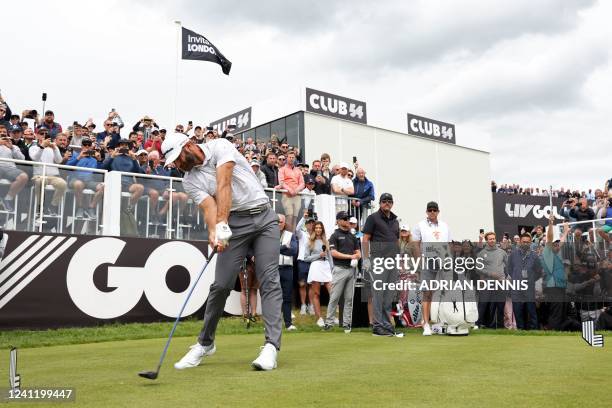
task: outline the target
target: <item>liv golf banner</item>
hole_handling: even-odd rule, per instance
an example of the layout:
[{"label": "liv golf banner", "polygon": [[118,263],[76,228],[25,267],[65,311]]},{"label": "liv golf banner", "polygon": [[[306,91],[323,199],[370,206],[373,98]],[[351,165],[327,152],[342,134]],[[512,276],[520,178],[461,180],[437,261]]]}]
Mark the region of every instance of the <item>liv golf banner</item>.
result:
[{"label": "liv golf banner", "polygon": [[204,36],[182,27],[182,59],[189,60],[197,60],[214,62],[220,65],[224,74],[229,75],[232,63],[224,57],[222,53],[208,40]]}]

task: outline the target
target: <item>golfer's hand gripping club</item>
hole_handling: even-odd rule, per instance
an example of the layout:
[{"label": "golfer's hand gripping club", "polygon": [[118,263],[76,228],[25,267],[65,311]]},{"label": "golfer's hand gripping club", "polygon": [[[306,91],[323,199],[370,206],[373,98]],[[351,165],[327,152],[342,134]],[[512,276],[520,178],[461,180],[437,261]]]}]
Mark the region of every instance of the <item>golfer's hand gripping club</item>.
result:
[{"label": "golfer's hand gripping club", "polygon": [[232,235],[232,232],[229,226],[226,222],[220,222],[216,224],[215,231],[216,246],[220,246],[220,249],[226,248]]}]

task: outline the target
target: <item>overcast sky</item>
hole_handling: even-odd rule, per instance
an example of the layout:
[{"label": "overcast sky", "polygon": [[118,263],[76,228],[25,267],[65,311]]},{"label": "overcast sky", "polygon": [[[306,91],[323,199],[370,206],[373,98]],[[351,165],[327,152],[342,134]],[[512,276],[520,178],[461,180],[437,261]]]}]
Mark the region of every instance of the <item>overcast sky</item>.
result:
[{"label": "overcast sky", "polygon": [[[176,46],[176,18],[186,27],[208,37],[234,65],[228,77],[215,64],[191,61],[180,63],[178,120],[204,124],[248,106],[296,92],[306,86],[368,102],[368,124],[406,132],[406,112],[456,124],[458,144],[490,151],[492,176],[499,184],[515,182],[530,186],[601,188],[605,179],[612,177],[612,140],[609,120],[612,115],[612,67],[610,60],[612,49],[612,2],[583,0],[443,1],[230,1],[107,1],[10,2],[0,28],[4,46],[0,90],[14,110],[41,108],[40,95],[44,90],[49,96],[47,107],[55,111],[57,120],[66,125],[93,117],[99,126],[109,109],[116,108],[130,124],[146,113],[165,127],[172,128]],[[259,124],[254,110],[254,124]]]}]

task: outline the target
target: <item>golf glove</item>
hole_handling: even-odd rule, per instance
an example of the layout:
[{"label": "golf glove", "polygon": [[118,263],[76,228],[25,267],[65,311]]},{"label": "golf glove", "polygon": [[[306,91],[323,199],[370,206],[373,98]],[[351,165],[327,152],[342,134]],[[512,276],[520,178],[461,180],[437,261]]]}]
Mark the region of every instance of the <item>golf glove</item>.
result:
[{"label": "golf glove", "polygon": [[358,266],[358,259],[352,259],[350,263],[350,266],[354,268]]},{"label": "golf glove", "polygon": [[362,267],[365,272],[367,272],[371,270],[371,261],[369,257],[364,257],[362,263]]},{"label": "golf glove", "polygon": [[220,222],[216,224],[215,235],[218,244],[219,243],[223,245],[223,246],[227,246],[229,240],[232,236],[232,232],[229,226],[226,222]]}]

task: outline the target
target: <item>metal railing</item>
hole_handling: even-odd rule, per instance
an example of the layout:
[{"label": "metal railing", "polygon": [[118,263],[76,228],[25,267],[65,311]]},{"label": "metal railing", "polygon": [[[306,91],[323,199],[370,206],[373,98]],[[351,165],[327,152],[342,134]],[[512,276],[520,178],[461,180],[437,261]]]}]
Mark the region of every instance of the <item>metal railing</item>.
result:
[{"label": "metal railing", "polygon": [[[137,236],[173,239],[207,239],[208,235],[206,223],[197,205],[184,192],[181,178],[135,173],[120,172],[98,169],[0,158],[0,166],[14,164],[16,168],[28,175],[28,183],[17,193],[13,211],[0,210],[0,223],[6,229],[27,231],[106,235],[135,235],[133,231],[126,231],[115,215],[124,216],[122,212],[109,212],[111,207],[119,205],[123,212],[129,207],[136,222]],[[295,215],[300,218],[305,208],[317,213],[326,212],[330,214],[341,208],[357,218],[361,227],[374,208],[354,206],[356,198],[343,196],[325,196],[329,200],[317,199],[315,193],[301,192],[300,197],[300,213]],[[96,193],[95,185],[103,184],[103,198],[95,205],[95,218],[80,217],[77,208],[77,199],[72,183],[80,177],[90,180],[83,192],[91,200]],[[50,177],[59,177],[66,181],[66,189],[61,198],[58,214],[48,214],[49,195],[56,190],[50,182]],[[282,196],[287,190],[266,188],[265,191],[275,212],[285,214],[282,202]],[[4,195],[14,181],[10,178],[3,178],[4,173],[0,172],[0,197]],[[129,204],[134,196],[129,190],[135,184],[141,184],[140,196],[133,206]],[[120,187],[113,186],[111,174],[120,174]],[[32,179],[34,172],[40,179],[40,190]],[[325,211],[317,206],[317,202],[326,207]],[[163,223],[158,216],[164,210]]]}]

